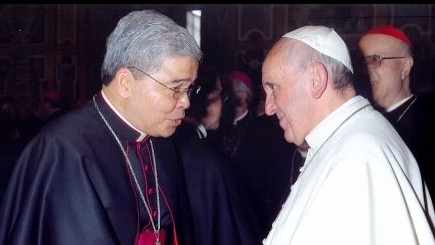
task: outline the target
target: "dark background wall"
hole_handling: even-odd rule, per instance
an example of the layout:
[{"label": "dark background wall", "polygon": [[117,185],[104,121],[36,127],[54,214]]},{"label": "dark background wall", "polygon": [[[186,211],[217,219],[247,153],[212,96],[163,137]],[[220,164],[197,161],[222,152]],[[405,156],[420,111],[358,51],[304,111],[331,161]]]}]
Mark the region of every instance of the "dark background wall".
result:
[{"label": "dark background wall", "polygon": [[49,89],[59,89],[63,103],[72,107],[76,102],[85,100],[100,89],[99,72],[104,52],[106,38],[113,29],[119,19],[130,11],[148,8],[154,8],[172,18],[181,25],[186,24],[186,11],[194,9],[202,9],[201,46],[205,54],[205,62],[214,62],[222,71],[240,69],[250,74],[258,85],[261,81],[261,65],[265,55],[270,48],[284,33],[304,25],[325,25],[333,27],[345,40],[350,49],[355,67],[356,83],[360,92],[368,96],[368,84],[357,48],[357,42],[360,35],[369,28],[378,24],[393,24],[405,31],[411,38],[414,43],[415,64],[413,70],[413,88],[416,93],[423,93],[434,90],[435,28],[432,21],[435,11],[432,4],[112,4],[0,4],[0,94],[12,95],[20,101],[23,107],[30,107],[42,97],[42,91]]}]

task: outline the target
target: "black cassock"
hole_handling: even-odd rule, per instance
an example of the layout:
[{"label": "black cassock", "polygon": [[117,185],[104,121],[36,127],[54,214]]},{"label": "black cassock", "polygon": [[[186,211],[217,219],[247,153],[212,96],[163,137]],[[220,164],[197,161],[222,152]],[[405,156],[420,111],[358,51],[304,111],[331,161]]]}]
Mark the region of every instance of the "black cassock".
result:
[{"label": "black cassock", "polygon": [[194,227],[196,240],[196,244],[207,245],[255,245],[259,244],[256,238],[255,230],[249,215],[243,194],[236,186],[234,177],[223,155],[209,145],[206,138],[202,139],[198,137],[199,132],[196,126],[184,121],[177,129],[176,133],[171,137],[176,142],[178,151],[184,167],[186,182],[194,223]]},{"label": "black cassock", "polygon": [[[98,113],[92,99],[81,108],[70,112],[47,126],[27,145],[17,162],[4,197],[0,211],[0,244],[83,245],[135,244],[144,226],[150,227],[149,216],[141,199],[120,147]],[[158,138],[136,142],[140,134],[122,121],[108,106],[100,94],[95,98],[99,108],[125,148],[130,157],[135,150],[143,151],[152,144],[155,152],[155,158],[160,188],[161,227],[168,232],[167,244],[172,244],[174,227],[178,237],[179,244],[192,244],[191,216],[180,168],[176,160],[172,142],[168,139]],[[156,196],[152,189],[155,185],[153,171],[139,171],[147,168],[145,163],[138,164],[138,156],[131,158],[132,167],[140,170],[136,172],[141,185],[149,184],[142,190],[153,207],[151,212],[156,213]],[[150,159],[144,158],[145,162]]]}]

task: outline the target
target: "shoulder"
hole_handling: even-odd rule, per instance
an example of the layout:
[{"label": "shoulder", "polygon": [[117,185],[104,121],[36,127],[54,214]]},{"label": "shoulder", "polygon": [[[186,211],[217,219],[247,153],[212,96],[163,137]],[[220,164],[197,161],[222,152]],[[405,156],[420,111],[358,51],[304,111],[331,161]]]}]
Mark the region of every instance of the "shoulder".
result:
[{"label": "shoulder", "polygon": [[38,136],[43,137],[54,140],[74,142],[82,140],[96,139],[99,138],[98,135],[103,135],[106,128],[102,127],[103,123],[96,113],[95,113],[87,107],[81,107],[83,108],[68,111],[55,120],[47,124],[42,128],[38,134]]},{"label": "shoulder", "polygon": [[382,129],[382,127],[373,127],[378,129],[373,130],[367,129],[353,132],[345,135],[338,140],[334,148],[334,150],[338,156],[341,156],[351,162],[359,162],[364,164],[375,165],[384,162],[388,163],[395,162],[402,163],[411,161],[412,155],[405,143],[395,130],[387,130],[387,128]]}]

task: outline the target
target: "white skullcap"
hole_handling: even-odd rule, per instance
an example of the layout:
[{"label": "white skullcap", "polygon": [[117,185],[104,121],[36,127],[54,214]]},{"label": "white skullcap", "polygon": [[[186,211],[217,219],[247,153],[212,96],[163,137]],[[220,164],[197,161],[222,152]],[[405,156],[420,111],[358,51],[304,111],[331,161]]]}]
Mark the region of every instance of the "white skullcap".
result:
[{"label": "white skullcap", "polygon": [[333,28],[322,26],[305,26],[285,34],[283,37],[295,39],[304,43],[323,54],[332,58],[336,59],[344,65],[353,73],[350,55],[347,47],[345,43],[341,37],[335,32]]}]

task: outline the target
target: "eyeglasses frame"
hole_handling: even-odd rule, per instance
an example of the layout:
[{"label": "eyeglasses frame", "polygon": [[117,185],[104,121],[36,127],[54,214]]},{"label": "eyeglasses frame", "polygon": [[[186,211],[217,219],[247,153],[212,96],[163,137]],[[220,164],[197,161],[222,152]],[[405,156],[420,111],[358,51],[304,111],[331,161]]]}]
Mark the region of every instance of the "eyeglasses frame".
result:
[{"label": "eyeglasses frame", "polygon": [[[364,62],[368,69],[374,69],[380,67],[382,64],[382,60],[395,59],[400,59],[407,58],[404,56],[396,56],[386,57],[382,57],[379,55],[371,55],[369,56],[365,56],[364,58]],[[371,67],[370,66],[366,61],[367,58],[371,58],[372,60],[376,60],[377,63],[378,61],[378,65]]]},{"label": "eyeglasses frame", "polygon": [[168,89],[173,92],[173,98],[176,100],[180,100],[183,96],[185,93],[189,98],[192,92],[192,91],[196,89],[195,93],[198,93],[201,87],[199,85],[195,86],[191,85],[187,88],[183,89],[185,91],[174,89],[176,88],[172,88],[161,82],[156,79],[147,73],[136,67],[132,66],[129,66],[126,68],[130,69],[134,69],[144,74],[165,88]]}]

